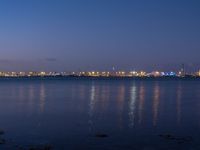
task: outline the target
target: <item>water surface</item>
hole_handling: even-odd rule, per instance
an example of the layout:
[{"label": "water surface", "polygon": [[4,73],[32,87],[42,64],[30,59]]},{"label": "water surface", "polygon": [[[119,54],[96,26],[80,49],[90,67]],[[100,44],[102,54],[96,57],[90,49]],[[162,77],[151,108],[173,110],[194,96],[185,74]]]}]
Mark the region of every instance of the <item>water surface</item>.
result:
[{"label": "water surface", "polygon": [[[198,80],[109,80],[72,79],[62,80],[21,80],[0,80],[0,128],[6,132],[2,137],[6,139],[7,143],[3,145],[0,145],[0,149],[14,149],[17,145],[27,149],[31,145],[40,145],[51,144],[54,150],[75,149],[97,149],[114,150],[118,149],[123,150],[136,149],[141,150],[174,149],[200,149],[200,81]],[[97,137],[103,133],[106,137]]]}]

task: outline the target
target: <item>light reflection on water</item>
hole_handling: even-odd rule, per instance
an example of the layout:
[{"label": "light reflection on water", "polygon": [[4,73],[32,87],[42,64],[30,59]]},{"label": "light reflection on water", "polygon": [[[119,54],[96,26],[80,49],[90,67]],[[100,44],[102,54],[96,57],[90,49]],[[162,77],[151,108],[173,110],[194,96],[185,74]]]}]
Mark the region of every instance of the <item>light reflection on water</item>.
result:
[{"label": "light reflection on water", "polygon": [[89,121],[90,133],[93,129],[93,115],[96,101],[95,96],[95,87],[93,84],[91,87],[90,96],[89,111],[89,119],[90,117]]},{"label": "light reflection on water", "polygon": [[181,119],[181,104],[182,94],[182,90],[181,85],[178,85],[177,90],[177,99],[176,97],[177,102],[175,103],[177,103],[176,107],[177,113],[177,122],[180,123]]},{"label": "light reflection on water", "polygon": [[135,114],[136,100],[137,96],[136,98],[136,91],[137,93],[136,89],[137,90],[135,85],[133,84],[130,90],[130,94],[129,109],[129,116],[130,122],[129,126],[132,127],[134,126]]},{"label": "light reflection on water", "polygon": [[[73,147],[80,148],[76,145],[81,145],[90,148],[91,144],[99,147],[91,136],[95,136],[96,133],[104,133],[108,134],[112,144],[104,143],[104,145],[113,147],[116,144],[128,145],[134,148],[142,149],[150,145],[155,149],[164,148],[157,143],[160,141],[158,134],[167,133],[180,135],[193,136],[198,140],[200,116],[199,110],[200,86],[199,81],[151,81],[107,80],[82,80],[78,81],[74,80],[54,81],[39,81],[12,81],[0,83],[0,120],[1,118],[0,128],[4,128],[7,132],[7,137],[21,144],[32,144],[44,142],[51,143],[56,147],[73,148]],[[187,148],[192,145],[187,143],[182,148]],[[64,142],[67,139],[71,141],[68,143]],[[193,144],[193,146],[198,146],[198,144]]]},{"label": "light reflection on water", "polygon": [[45,104],[45,100],[46,96],[44,84],[42,83],[41,82],[40,89],[40,102],[39,103],[40,107],[40,111],[43,112],[44,110]]},{"label": "light reflection on water", "polygon": [[153,94],[153,105],[152,103],[153,107],[153,125],[156,126],[158,117],[159,113],[158,115],[159,111],[159,107],[160,99],[160,88],[158,84],[156,83],[154,87]]},{"label": "light reflection on water", "polygon": [[144,111],[145,97],[145,88],[143,84],[142,83],[139,87],[139,97],[138,112],[138,123],[141,124],[143,119]]}]

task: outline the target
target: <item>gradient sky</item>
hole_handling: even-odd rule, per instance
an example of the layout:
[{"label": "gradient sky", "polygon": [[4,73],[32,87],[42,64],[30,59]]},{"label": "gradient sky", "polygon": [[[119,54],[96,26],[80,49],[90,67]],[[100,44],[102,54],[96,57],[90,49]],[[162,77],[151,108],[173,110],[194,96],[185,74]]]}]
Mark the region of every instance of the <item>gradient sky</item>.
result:
[{"label": "gradient sky", "polygon": [[200,67],[200,0],[102,0],[4,0],[0,0],[0,70],[12,70],[17,71],[21,70],[25,71],[32,70],[58,71],[99,70],[107,70],[112,68],[130,70],[134,69],[138,70],[145,69],[149,70],[156,69],[166,70],[177,69],[182,62],[193,68]]}]

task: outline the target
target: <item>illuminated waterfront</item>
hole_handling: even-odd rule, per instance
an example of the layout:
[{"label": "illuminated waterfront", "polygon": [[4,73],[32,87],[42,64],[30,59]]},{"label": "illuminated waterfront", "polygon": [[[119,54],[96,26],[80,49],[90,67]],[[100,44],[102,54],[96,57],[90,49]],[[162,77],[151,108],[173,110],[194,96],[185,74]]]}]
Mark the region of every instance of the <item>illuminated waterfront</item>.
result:
[{"label": "illuminated waterfront", "polygon": [[43,71],[37,72],[39,71],[21,72],[6,72],[2,71],[1,73],[0,71],[0,77],[51,77],[62,76],[66,76],[87,77],[200,77],[200,71],[198,71],[190,73],[186,73],[182,71],[171,71],[167,72],[159,71],[154,71],[150,72],[144,71],[91,71],[73,72],[47,72]]}]

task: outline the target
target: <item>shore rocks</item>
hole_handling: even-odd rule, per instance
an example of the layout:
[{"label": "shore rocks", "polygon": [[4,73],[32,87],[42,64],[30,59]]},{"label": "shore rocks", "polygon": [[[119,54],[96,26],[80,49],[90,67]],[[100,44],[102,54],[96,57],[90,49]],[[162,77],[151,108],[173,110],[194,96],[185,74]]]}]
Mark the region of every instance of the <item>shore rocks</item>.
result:
[{"label": "shore rocks", "polygon": [[0,135],[3,135],[5,133],[1,128],[0,131]]},{"label": "shore rocks", "polygon": [[6,140],[1,136],[5,134],[5,133],[1,128],[0,131],[0,144],[5,144]]},{"label": "shore rocks", "polygon": [[6,139],[0,138],[0,144],[5,144],[6,141],[4,140]]},{"label": "shore rocks", "polygon": [[97,138],[105,138],[109,136],[107,134],[99,133],[94,136]]},{"label": "shore rocks", "polygon": [[45,145],[43,146],[34,146],[29,148],[29,150],[52,150],[52,146],[50,145]]}]

